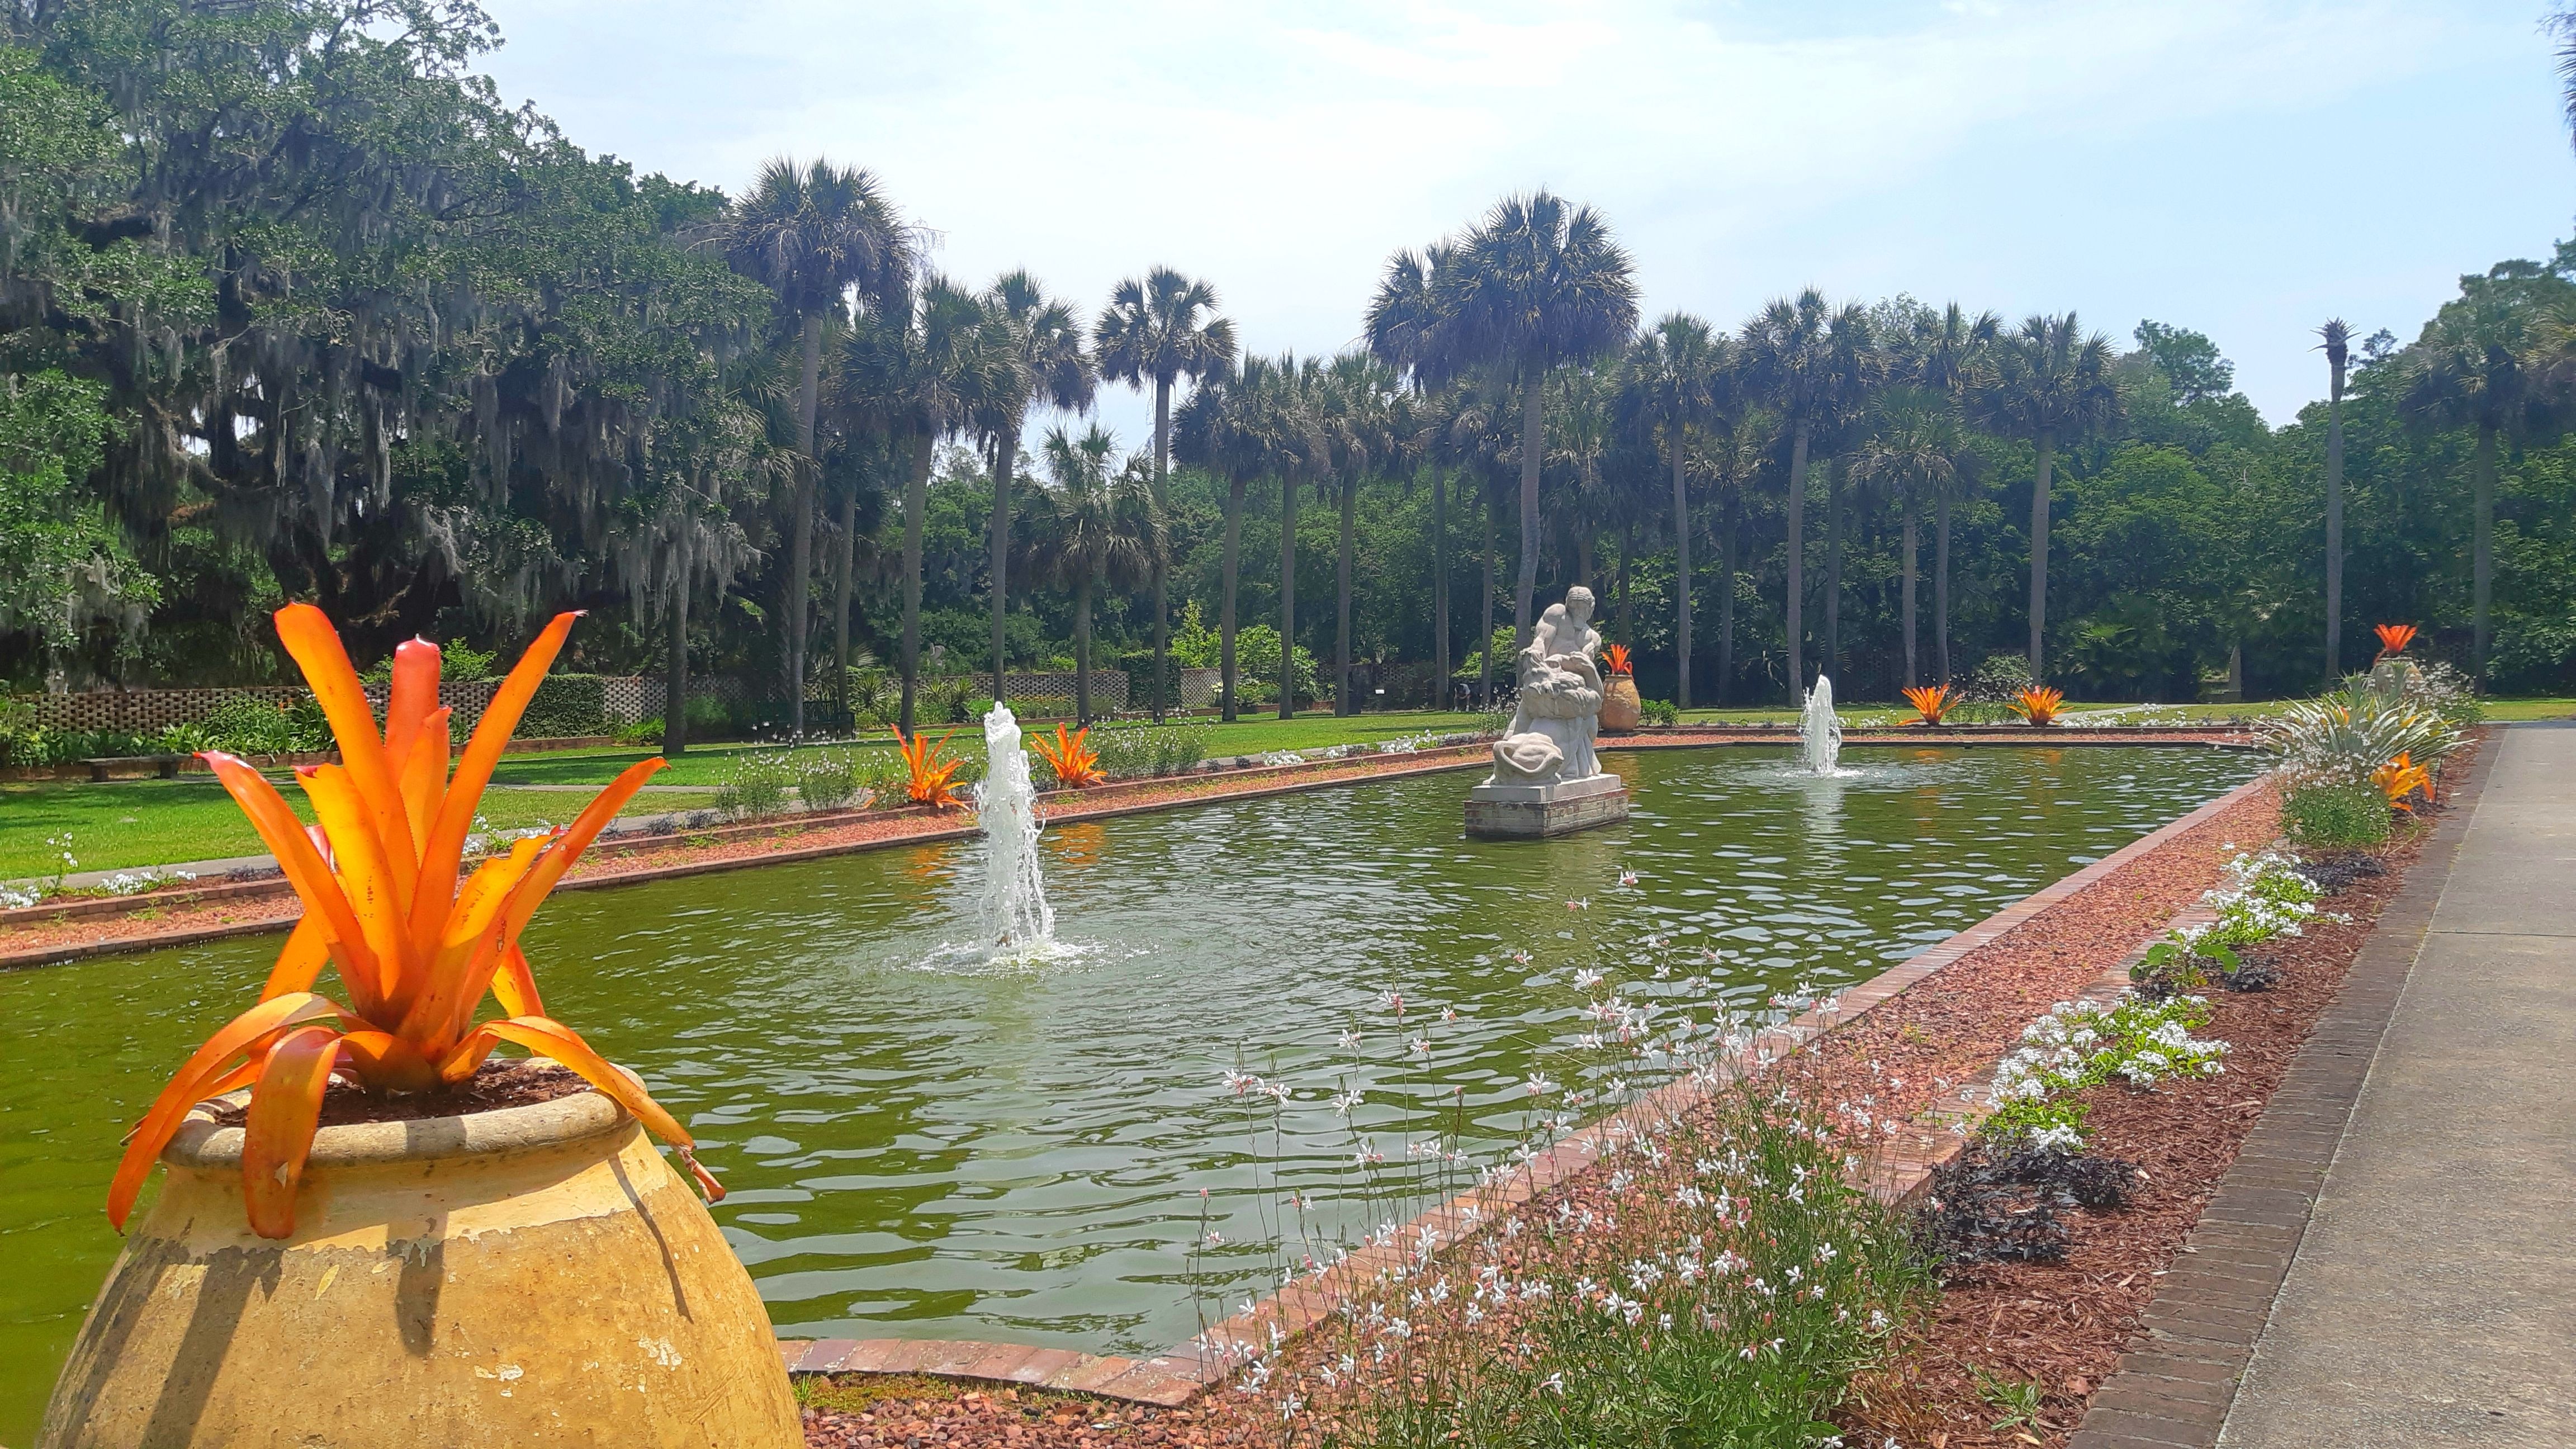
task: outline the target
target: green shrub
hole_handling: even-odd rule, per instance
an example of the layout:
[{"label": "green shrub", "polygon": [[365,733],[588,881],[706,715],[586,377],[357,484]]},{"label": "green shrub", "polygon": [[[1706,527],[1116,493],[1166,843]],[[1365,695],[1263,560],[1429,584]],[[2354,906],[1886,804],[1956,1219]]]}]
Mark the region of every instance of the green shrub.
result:
[{"label": "green shrub", "polygon": [[2323,850],[2358,849],[2384,842],[2391,832],[2391,810],[2384,795],[2375,786],[2319,783],[2293,788],[2283,802],[2284,833],[2301,845]]},{"label": "green shrub", "polygon": [[861,787],[860,773],[853,751],[841,748],[793,750],[788,757],[789,770],[794,778],[800,802],[808,809],[829,810],[843,808],[856,796]]},{"label": "green shrub", "polygon": [[0,698],[0,766],[21,766],[47,763],[48,757],[47,733],[39,724],[34,706],[24,701]]},{"label": "green shrub", "polygon": [[554,739],[603,735],[611,731],[605,707],[606,681],[596,674],[553,674],[541,680],[513,735],[520,739]]},{"label": "green shrub", "polygon": [[1641,722],[1652,725],[1669,726],[1678,724],[1679,712],[1675,703],[1669,700],[1652,699],[1641,701]]},{"label": "green shrub", "polygon": [[256,755],[324,752],[332,747],[331,732],[318,702],[307,695],[284,705],[246,696],[228,700],[203,720],[165,732],[163,742],[173,750],[215,749],[234,754]]},{"label": "green shrub", "polygon": [[1205,726],[1135,724],[1094,728],[1088,741],[1099,753],[1101,770],[1112,779],[1143,778],[1174,774],[1194,767],[1206,757],[1207,733]]},{"label": "green shrub", "polygon": [[1011,699],[1009,703],[1014,715],[1021,720],[1046,719],[1071,719],[1074,713],[1074,702],[1070,696],[1045,695]]},{"label": "green shrub", "polygon": [[738,819],[760,820],[773,817],[785,812],[787,789],[798,782],[788,751],[764,749],[741,752],[729,757],[719,774],[714,808]]}]

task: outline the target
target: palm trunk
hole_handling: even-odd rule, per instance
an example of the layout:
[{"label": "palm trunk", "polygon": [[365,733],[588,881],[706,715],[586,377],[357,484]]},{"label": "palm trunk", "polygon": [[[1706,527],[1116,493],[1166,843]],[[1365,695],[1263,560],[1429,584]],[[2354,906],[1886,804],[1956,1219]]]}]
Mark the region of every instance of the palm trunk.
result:
[{"label": "palm trunk", "polygon": [[1076,588],[1076,609],[1075,626],[1077,651],[1076,690],[1076,727],[1087,726],[1091,721],[1091,608],[1093,588],[1092,570],[1086,567],[1079,576]]},{"label": "palm trunk", "polygon": [[1434,709],[1446,708],[1455,701],[1451,677],[1451,634],[1449,614],[1449,581],[1446,563],[1446,495],[1443,471],[1435,465],[1432,470],[1433,534],[1432,549],[1435,683],[1431,704]]},{"label": "palm trunk", "polygon": [[[1168,653],[1168,562],[1159,548],[1150,562],[1153,602],[1151,712],[1159,722],[1167,715]],[[1172,379],[1158,376],[1155,394],[1155,452],[1154,493],[1156,507],[1168,519],[1167,481],[1170,425],[1169,408]]]},{"label": "palm trunk", "polygon": [[1803,576],[1803,510],[1810,435],[1809,421],[1802,416],[1794,426],[1787,492],[1787,527],[1785,641],[1791,706],[1803,705],[1806,690],[1802,654]]},{"label": "palm trunk", "polygon": [[2029,621],[2029,665],[2034,684],[2044,683],[2044,640],[2048,561],[2048,533],[2055,436],[2053,430],[2042,429],[2037,439],[2037,465],[2030,522]]},{"label": "palm trunk", "polygon": [[1238,550],[1241,516],[1245,495],[1245,482],[1241,477],[1231,478],[1226,508],[1223,554],[1223,592],[1220,615],[1221,719],[1230,724],[1237,720],[1236,637],[1237,622]]},{"label": "palm trunk", "polygon": [[1008,544],[1010,524],[1010,490],[1018,440],[1016,427],[1002,429],[996,440],[994,492],[990,524],[990,567],[992,670],[992,695],[997,705],[1006,698],[1007,653],[1006,622],[1008,603]]},{"label": "palm trunk", "polygon": [[1298,483],[1292,474],[1283,477],[1280,583],[1280,685],[1278,705],[1278,719],[1292,719],[1295,713],[1294,684],[1295,620],[1295,536]]},{"label": "palm trunk", "polygon": [[1721,590],[1719,600],[1719,641],[1717,674],[1712,694],[1715,702],[1723,705],[1732,676],[1733,602],[1736,585],[1737,539],[1741,505],[1740,490],[1728,494],[1723,510],[1721,538]]},{"label": "palm trunk", "polygon": [[2498,458],[2497,429],[2490,423],[2480,424],[2474,456],[2473,589],[2473,661],[2475,682],[2482,691],[2487,681],[2490,605],[2493,567],[2492,533]]},{"label": "palm trunk", "polygon": [[786,641],[785,670],[791,734],[802,735],[808,607],[807,584],[811,569],[812,521],[819,462],[814,455],[823,319],[816,315],[805,318],[798,399],[798,447],[801,455],[791,499],[789,570],[783,603]]},{"label": "palm trunk", "polygon": [[1339,551],[1337,567],[1338,612],[1337,617],[1337,671],[1335,712],[1337,716],[1350,716],[1359,712],[1352,691],[1352,568],[1355,543],[1355,511],[1358,480],[1354,477],[1341,488]]},{"label": "palm trunk", "polygon": [[1635,640],[1630,596],[1631,562],[1635,529],[1634,518],[1623,519],[1619,541],[1616,573],[1617,621],[1619,641],[1633,648]]},{"label": "palm trunk", "polygon": [[1916,493],[1910,487],[1904,494],[1902,505],[1902,563],[1901,608],[1903,623],[1904,682],[1907,688],[1919,685],[1917,637],[1917,592],[1918,514]]},{"label": "palm trunk", "polygon": [[665,704],[662,753],[666,757],[680,757],[686,749],[687,653],[687,612],[692,565],[693,522],[683,513],[679,525],[672,582],[666,668]]},{"label": "palm trunk", "polygon": [[1542,370],[1531,367],[1523,385],[1523,417],[1520,492],[1520,526],[1521,548],[1515,594],[1515,649],[1524,648],[1529,644],[1536,615],[1534,607],[1538,561],[1539,533],[1538,493],[1543,443]]},{"label": "palm trunk", "polygon": [[836,665],[833,688],[836,707],[846,714],[849,710],[848,670],[851,655],[850,638],[852,617],[855,528],[856,479],[852,479],[841,497],[838,522],[839,548],[835,564],[834,644]]},{"label": "palm trunk", "polygon": [[1594,568],[1596,536],[1590,525],[1586,524],[1578,528],[1575,545],[1576,565],[1574,577],[1568,581],[1569,586],[1579,586],[1590,587],[1596,577]]},{"label": "palm trunk", "polygon": [[2327,683],[2331,683],[2341,676],[2341,623],[2342,619],[2344,439],[2339,407],[2344,389],[2344,365],[2338,355],[2331,367],[2326,473],[2325,647]]},{"label": "palm trunk", "polygon": [[1692,587],[1689,516],[1684,465],[1684,444],[1680,429],[1676,427],[1670,440],[1671,490],[1676,557],[1677,640],[1676,645],[1676,708],[1685,710],[1692,707],[1691,667],[1693,650],[1692,625]]},{"label": "palm trunk", "polygon": [[1822,655],[1818,664],[1820,675],[1840,672],[1839,633],[1839,611],[1842,565],[1842,521],[1841,468],[1837,459],[1828,458],[1825,467],[1827,478],[1827,574],[1824,606],[1825,628]]},{"label": "palm trunk", "polygon": [[917,436],[906,489],[903,554],[903,610],[901,652],[902,679],[899,726],[907,737],[914,733],[919,645],[919,615],[923,585],[921,568],[927,478],[930,472],[935,439],[926,430]]},{"label": "palm trunk", "polygon": [[1494,666],[1491,650],[1497,574],[1497,547],[1499,495],[1489,482],[1486,488],[1484,528],[1484,559],[1481,610],[1476,644],[1480,660],[1479,708],[1490,708]]},{"label": "palm trunk", "polygon": [[1935,649],[1940,683],[1947,685],[1952,682],[1953,674],[1950,652],[1950,588],[1951,499],[1945,492],[1936,502],[1934,591],[1935,595]]}]

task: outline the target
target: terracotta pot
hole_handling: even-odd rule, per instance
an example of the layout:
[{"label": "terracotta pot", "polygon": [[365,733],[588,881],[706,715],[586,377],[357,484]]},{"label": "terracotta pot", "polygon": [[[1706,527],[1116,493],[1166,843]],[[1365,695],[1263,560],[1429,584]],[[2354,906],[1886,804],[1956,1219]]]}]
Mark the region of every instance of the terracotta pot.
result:
[{"label": "terracotta pot", "polygon": [[1641,719],[1641,701],[1632,675],[1614,675],[1605,682],[1604,698],[1599,718],[1600,729],[1609,733],[1625,733],[1635,731]]},{"label": "terracotta pot", "polygon": [[247,1228],[240,1181],[241,1129],[218,1127],[202,1105],[166,1151],[160,1196],[115,1263],[54,1389],[37,1443],[43,1449],[218,1445],[453,1446],[576,1445],[788,1449],[804,1444],[797,1410],[761,1299],[713,1220],[628,1113],[588,1090],[556,1101],[455,1117],[328,1127],[318,1132],[287,1241],[262,1240]]}]

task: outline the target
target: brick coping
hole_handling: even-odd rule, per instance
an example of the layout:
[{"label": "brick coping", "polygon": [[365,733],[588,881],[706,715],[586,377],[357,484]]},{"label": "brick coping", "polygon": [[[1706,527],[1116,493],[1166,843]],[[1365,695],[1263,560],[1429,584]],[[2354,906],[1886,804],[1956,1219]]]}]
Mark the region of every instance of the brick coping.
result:
[{"label": "brick coping", "polygon": [[[1361,1247],[1321,1274],[1287,1285],[1187,1342],[1139,1359],[970,1341],[781,1339],[779,1348],[791,1374],[912,1373],[1040,1387],[1168,1407],[1187,1403],[1247,1361],[1330,1317],[1343,1302],[1401,1264],[1426,1236],[1446,1246],[1471,1235],[1557,1184],[1578,1176],[1621,1139],[1697,1106],[1726,1082],[1755,1071],[1873,1009],[2272,785],[2268,775],[2250,781],[2000,910],[1787,1022],[1761,1031],[1711,1075],[1681,1078],[1560,1140],[1505,1176],[1430,1208],[1399,1228],[1393,1240]],[[1919,1155],[1892,1154],[1872,1166],[1871,1192],[1892,1203],[1920,1194],[1935,1168],[1956,1156],[1965,1139],[1941,1133],[1922,1141]],[[2149,942],[2141,940],[2082,994],[2088,999],[2115,999]],[[1964,1097],[1982,1100],[1975,1087],[1991,1080],[1991,1069],[1962,1086]],[[1976,1117],[1975,1099],[1958,1115]]]},{"label": "brick coping", "polygon": [[[1077,823],[1206,804],[1258,799],[1322,788],[1482,767],[1490,756],[1481,743],[1401,754],[1354,756],[1211,772],[1196,778],[1173,776],[1120,782],[1085,792],[1049,792],[1048,823]],[[558,891],[610,888],[689,876],[971,838],[978,832],[971,812],[949,818],[916,806],[886,812],[828,811],[803,820],[723,826],[622,839],[605,834],[585,859],[602,859],[674,848],[703,839],[747,839],[786,830],[824,828],[870,820],[919,824],[919,828],[856,840],[597,875],[575,875],[557,886]],[[1918,742],[1927,747],[1981,745],[2057,747],[2064,744],[2253,747],[2252,736],[2222,730],[2023,730],[1881,732],[1861,737],[1861,743]],[[9,927],[282,897],[292,890],[282,878],[249,882],[226,882],[0,911],[0,941]],[[285,931],[297,917],[281,916],[0,952],[0,970],[23,969]],[[1602,742],[1603,752],[1786,744],[1776,728],[1749,726],[1616,736]],[[1176,781],[1216,786],[1208,791],[1140,801],[1107,800],[1086,809],[1072,802],[1168,786]],[[1357,763],[1384,766],[1357,773],[1310,779]],[[187,869],[185,862],[136,870]]]},{"label": "brick coping", "polygon": [[2066,1449],[2210,1449],[2216,1445],[2378,1050],[2431,922],[2498,750],[2493,727],[2481,730],[2482,747],[2397,894],[2390,900],[2203,1209],[2117,1364],[2093,1396]]}]

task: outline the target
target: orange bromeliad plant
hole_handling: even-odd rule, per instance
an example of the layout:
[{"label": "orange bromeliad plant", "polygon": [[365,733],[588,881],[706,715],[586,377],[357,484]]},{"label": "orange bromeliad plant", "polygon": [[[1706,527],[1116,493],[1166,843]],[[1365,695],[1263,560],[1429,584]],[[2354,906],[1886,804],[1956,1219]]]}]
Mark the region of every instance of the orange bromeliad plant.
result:
[{"label": "orange bromeliad plant", "polygon": [[[451,772],[449,710],[438,706],[439,648],[417,639],[396,650],[383,732],[337,634],[319,609],[297,603],[276,612],[276,628],[325,713],[343,760],[295,772],[320,824],[307,829],[263,775],[227,753],[202,755],[269,847],[304,908],[255,1004],[210,1037],[168,1083],[131,1136],[106,1202],[111,1223],[122,1229],[153,1164],[197,1102],[250,1086],[242,1164],[249,1225],[264,1238],[291,1236],[296,1198],[327,1086],[335,1074],[364,1091],[422,1092],[466,1082],[500,1043],[509,1042],[569,1067],[675,1146],[711,1199],[723,1191],[693,1157],[691,1136],[638,1085],[545,1011],[519,939],[539,905],[612,817],[664,760],[645,760],[623,772],[563,831],[525,839],[463,874],[467,837],[497,760],[577,615],[556,615],[500,686]],[[346,1004],[312,990],[326,964],[336,969]],[[474,1020],[487,994],[500,1005],[500,1019]]]},{"label": "orange bromeliad plant", "polygon": [[1068,735],[1063,724],[1058,722],[1052,742],[1044,736],[1029,736],[1028,743],[1047,763],[1062,788],[1079,789],[1104,782],[1106,774],[1098,768],[1098,753],[1087,746],[1088,725],[1084,726]]},{"label": "orange bromeliad plant", "polygon": [[1918,711],[1918,717],[1903,723],[1936,727],[1942,725],[1945,715],[1960,702],[1952,686],[1944,684],[1939,686],[1914,686],[1905,688],[1902,692],[1907,701]]},{"label": "orange bromeliad plant", "polygon": [[894,732],[908,771],[907,796],[910,801],[943,810],[958,808],[963,804],[953,789],[953,778],[963,762],[942,757],[944,750],[953,733],[933,743],[918,731],[908,739],[898,727]]},{"label": "orange bromeliad plant", "polygon": [[2023,689],[2009,707],[2035,727],[2051,726],[2062,712],[2064,696],[2062,691],[2051,687],[2036,686]]},{"label": "orange bromeliad plant", "polygon": [[2380,624],[2373,627],[2382,645],[2378,658],[2383,659],[2404,652],[2418,632],[2414,624]]},{"label": "orange bromeliad plant", "polygon": [[2429,802],[2434,797],[2430,771],[2411,762],[2411,752],[2402,752],[2393,759],[2373,772],[2369,778],[2371,783],[2382,791],[2391,806],[2412,812],[2411,796],[2420,790]]},{"label": "orange bromeliad plant", "polygon": [[1634,674],[1630,652],[1624,644],[1611,644],[1604,650],[1603,661],[1608,676],[1621,676]]}]

